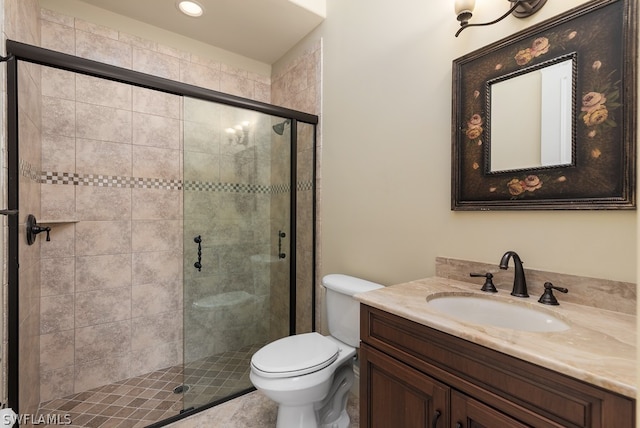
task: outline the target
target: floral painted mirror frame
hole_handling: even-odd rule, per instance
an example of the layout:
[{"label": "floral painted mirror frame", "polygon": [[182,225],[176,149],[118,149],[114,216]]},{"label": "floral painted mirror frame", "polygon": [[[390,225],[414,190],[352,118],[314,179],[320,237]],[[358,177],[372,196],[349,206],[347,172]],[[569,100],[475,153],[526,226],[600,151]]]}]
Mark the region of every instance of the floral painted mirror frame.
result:
[{"label": "floral painted mirror frame", "polygon": [[[635,209],[636,140],[637,22],[636,0],[594,0],[453,61],[452,162],[452,210],[514,210]],[[567,55],[576,58],[573,116],[573,161],[571,165],[491,172],[487,167],[491,128],[489,83],[503,76]]]}]

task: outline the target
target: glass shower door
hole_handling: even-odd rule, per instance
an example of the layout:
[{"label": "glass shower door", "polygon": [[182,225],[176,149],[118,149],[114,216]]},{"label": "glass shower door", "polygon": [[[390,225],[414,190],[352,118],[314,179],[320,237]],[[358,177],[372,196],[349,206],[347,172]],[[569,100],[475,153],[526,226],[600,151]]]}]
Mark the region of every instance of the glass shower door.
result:
[{"label": "glass shower door", "polygon": [[184,97],[183,165],[184,283],[184,409],[195,408],[232,396],[252,387],[249,377],[249,365],[252,354],[266,343],[289,334],[290,281],[289,277],[291,148],[289,124],[281,118],[243,109]]}]

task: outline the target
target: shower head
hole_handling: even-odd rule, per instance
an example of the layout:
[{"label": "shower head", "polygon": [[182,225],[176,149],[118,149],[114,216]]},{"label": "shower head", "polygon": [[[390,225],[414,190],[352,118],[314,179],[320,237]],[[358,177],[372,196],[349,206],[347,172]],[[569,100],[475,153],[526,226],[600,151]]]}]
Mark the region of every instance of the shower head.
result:
[{"label": "shower head", "polygon": [[282,122],[277,124],[272,127],[275,133],[279,135],[283,135],[284,131],[286,125],[290,124],[291,120],[290,119],[286,119],[286,120]]}]

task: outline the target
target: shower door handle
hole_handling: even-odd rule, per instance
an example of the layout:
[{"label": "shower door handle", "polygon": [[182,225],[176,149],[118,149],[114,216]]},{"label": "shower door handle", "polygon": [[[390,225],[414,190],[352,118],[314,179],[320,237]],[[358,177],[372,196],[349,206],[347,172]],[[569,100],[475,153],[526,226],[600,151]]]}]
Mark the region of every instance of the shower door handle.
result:
[{"label": "shower door handle", "polygon": [[286,253],[283,253],[282,250],[282,239],[286,237],[286,233],[282,231],[278,231],[278,256],[281,260],[282,259],[286,258]]},{"label": "shower door handle", "polygon": [[198,251],[197,249],[198,260],[194,263],[194,267],[200,272],[202,268],[202,263],[201,265],[202,257],[202,249],[201,244],[202,240],[201,235],[199,235],[194,238],[194,242],[198,244]]},{"label": "shower door handle", "polygon": [[4,209],[2,210],[0,210],[0,215],[10,216],[12,215],[16,215],[20,212],[18,210]]}]

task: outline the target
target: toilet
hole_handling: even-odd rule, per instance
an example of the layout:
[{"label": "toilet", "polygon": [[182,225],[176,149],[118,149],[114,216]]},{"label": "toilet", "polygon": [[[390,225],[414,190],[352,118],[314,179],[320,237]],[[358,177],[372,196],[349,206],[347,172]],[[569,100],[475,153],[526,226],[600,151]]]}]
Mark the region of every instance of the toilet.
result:
[{"label": "toilet", "polygon": [[316,332],[295,335],[279,339],[264,346],[253,355],[251,360],[250,379],[256,388],[278,404],[277,428],[348,428],[350,421],[346,410],[347,396],[354,381],[353,365],[360,339],[359,302],[354,299],[352,295],[384,287],[380,284],[341,274],[331,274],[324,277],[322,282],[326,290],[327,319],[330,335],[324,336]]}]

